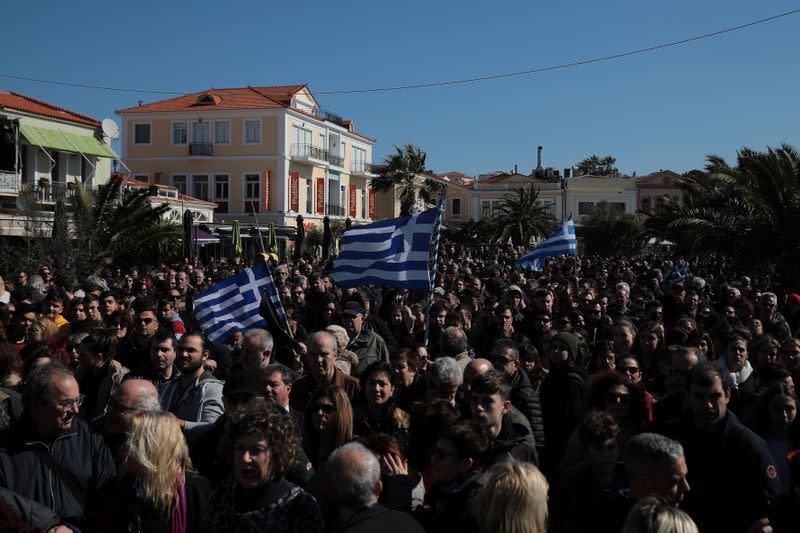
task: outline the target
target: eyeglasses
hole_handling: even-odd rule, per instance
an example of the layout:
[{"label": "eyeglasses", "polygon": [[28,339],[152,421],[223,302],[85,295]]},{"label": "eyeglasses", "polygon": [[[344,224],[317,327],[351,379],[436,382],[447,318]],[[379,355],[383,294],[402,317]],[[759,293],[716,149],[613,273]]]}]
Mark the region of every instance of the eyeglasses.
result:
[{"label": "eyeglasses", "polygon": [[335,406],[333,404],[325,403],[318,403],[313,406],[313,412],[317,412],[321,411],[325,414],[330,414],[335,410]]},{"label": "eyeglasses", "polygon": [[81,394],[76,398],[66,399],[56,402],[59,407],[64,410],[68,409],[74,405],[75,407],[79,408],[83,403],[86,395]]},{"label": "eyeglasses", "polygon": [[635,375],[641,372],[640,368],[632,366],[627,366],[629,367],[621,367],[620,366],[619,371],[628,374]]},{"label": "eyeglasses", "polygon": [[152,318],[140,318],[139,317],[138,322],[145,324],[149,324],[153,322],[155,320]]}]

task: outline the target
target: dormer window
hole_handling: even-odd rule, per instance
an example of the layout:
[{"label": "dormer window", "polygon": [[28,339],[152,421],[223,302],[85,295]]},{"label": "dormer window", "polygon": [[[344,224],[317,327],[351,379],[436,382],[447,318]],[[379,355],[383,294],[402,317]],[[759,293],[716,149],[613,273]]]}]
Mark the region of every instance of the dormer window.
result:
[{"label": "dormer window", "polygon": [[194,105],[199,106],[205,106],[214,105],[219,102],[219,98],[213,95],[205,93],[198,97]]}]

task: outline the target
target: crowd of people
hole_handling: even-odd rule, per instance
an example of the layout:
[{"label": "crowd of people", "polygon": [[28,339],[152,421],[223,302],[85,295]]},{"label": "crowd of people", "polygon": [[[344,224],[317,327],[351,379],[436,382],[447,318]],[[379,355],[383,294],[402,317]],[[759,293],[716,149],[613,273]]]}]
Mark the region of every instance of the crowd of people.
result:
[{"label": "crowd of people", "polygon": [[442,245],[431,306],[426,292],[385,287],[337,288],[325,261],[285,261],[271,266],[291,331],[272,323],[231,333],[223,342],[211,342],[198,327],[192,303],[213,284],[234,274],[244,265],[193,262],[144,268],[110,267],[71,284],[47,266],[0,281],[0,531],[273,532],[616,532],[759,532],[800,530],[800,433],[796,416],[800,368],[800,297],[791,287],[771,285],[769,277],[748,277],[725,264],[662,258],[608,259],[570,256],[551,259],[541,272],[516,269],[514,249]]}]

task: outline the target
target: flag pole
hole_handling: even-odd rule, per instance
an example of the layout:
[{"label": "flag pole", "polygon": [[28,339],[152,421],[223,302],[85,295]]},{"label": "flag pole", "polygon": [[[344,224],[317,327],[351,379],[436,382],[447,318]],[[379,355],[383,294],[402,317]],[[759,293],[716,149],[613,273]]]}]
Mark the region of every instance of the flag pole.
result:
[{"label": "flag pole", "polygon": [[257,233],[258,233],[261,247],[261,252],[264,253],[266,252],[262,234],[260,229],[260,225],[258,219],[253,200],[250,200],[251,206],[251,213],[253,216],[256,225]]},{"label": "flag pole", "polygon": [[444,209],[446,190],[445,186],[440,194],[437,218],[434,225],[433,232],[433,253],[430,265],[430,281],[427,308],[425,316],[424,343],[425,347],[428,346],[430,323],[430,310],[432,305],[436,279],[438,256],[440,241],[440,232]]}]

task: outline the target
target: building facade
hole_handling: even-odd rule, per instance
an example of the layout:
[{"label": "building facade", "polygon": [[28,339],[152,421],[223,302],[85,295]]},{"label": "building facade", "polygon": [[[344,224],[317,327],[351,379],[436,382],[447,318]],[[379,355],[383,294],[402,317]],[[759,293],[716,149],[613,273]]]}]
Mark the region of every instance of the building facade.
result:
[{"label": "building facade", "polygon": [[298,214],[308,223],[319,227],[325,216],[365,223],[375,217],[375,196],[368,187],[372,174],[372,148],[374,140],[356,132],[352,122],[322,110],[307,85],[214,89],[117,111],[122,121],[122,157],[136,180],[173,186],[179,193],[217,204],[214,217],[217,222],[237,220],[248,223],[293,225]]},{"label": "building facade", "polygon": [[109,145],[110,139],[104,136],[99,120],[14,92],[0,92],[0,203],[4,208],[0,214],[0,236],[20,236],[26,234],[26,211],[35,206],[44,210],[39,219],[52,221],[52,209],[56,201],[68,199],[70,184],[79,183],[89,189],[108,182],[111,172],[111,161],[117,156]]},{"label": "building facade", "polygon": [[596,204],[605,201],[622,213],[633,214],[637,213],[637,205],[635,185],[636,181],[628,176],[605,176],[584,175],[563,179],[565,203],[564,213],[567,217],[572,212],[575,223],[579,225],[583,219],[589,214]]},{"label": "building facade", "polygon": [[645,218],[650,214],[658,211],[661,204],[661,199],[668,196],[680,202],[683,200],[683,191],[677,186],[682,177],[678,174],[669,170],[662,170],[636,179],[637,204],[640,217]]}]

